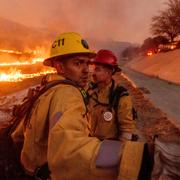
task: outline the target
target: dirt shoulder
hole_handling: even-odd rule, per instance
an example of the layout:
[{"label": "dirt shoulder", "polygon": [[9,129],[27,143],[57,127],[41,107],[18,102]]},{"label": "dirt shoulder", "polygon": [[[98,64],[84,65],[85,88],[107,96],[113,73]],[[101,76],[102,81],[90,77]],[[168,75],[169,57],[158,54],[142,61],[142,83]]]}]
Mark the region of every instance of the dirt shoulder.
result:
[{"label": "dirt shoulder", "polygon": [[148,98],[144,96],[144,93],[142,89],[134,86],[127,78],[120,73],[113,78],[115,79],[121,83],[127,88],[129,92],[132,97],[134,105],[138,113],[137,128],[148,141],[152,141],[154,136],[154,135],[158,135],[164,139],[167,139],[175,141],[179,141],[180,133],[180,126],[177,125],[167,117],[165,113],[164,113],[151,102]]}]

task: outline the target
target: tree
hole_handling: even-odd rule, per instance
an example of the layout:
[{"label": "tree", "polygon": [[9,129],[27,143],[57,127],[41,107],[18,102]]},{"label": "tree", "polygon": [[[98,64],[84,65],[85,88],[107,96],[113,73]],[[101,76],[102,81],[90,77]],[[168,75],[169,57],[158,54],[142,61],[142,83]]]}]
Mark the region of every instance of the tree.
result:
[{"label": "tree", "polygon": [[141,50],[144,52],[150,49],[155,49],[156,47],[156,45],[153,39],[154,38],[148,37],[150,38],[145,39],[141,47]]},{"label": "tree", "polygon": [[152,18],[151,30],[154,35],[165,35],[169,38],[171,42],[174,41],[175,38],[180,35],[180,0],[169,0],[167,4],[168,6],[168,8],[166,10],[162,11],[160,11],[160,14]]},{"label": "tree", "polygon": [[172,13],[176,18],[174,20],[175,25],[179,28],[179,32],[180,30],[180,0],[169,0],[169,2],[167,4]]},{"label": "tree", "polygon": [[145,52],[149,50],[151,50],[155,52],[157,52],[158,48],[159,45],[161,44],[165,44],[169,42],[167,38],[163,36],[156,36],[152,38],[150,37],[144,40],[144,41],[141,47],[141,51]]},{"label": "tree", "polygon": [[169,41],[166,37],[162,36],[155,36],[153,39],[154,43],[158,46],[160,44],[165,44],[169,42]]}]

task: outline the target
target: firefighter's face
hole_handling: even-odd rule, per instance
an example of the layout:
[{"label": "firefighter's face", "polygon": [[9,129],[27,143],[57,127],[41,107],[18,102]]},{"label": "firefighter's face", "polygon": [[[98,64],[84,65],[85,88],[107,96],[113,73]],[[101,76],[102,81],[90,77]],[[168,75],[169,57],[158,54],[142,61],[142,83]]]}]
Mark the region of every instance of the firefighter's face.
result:
[{"label": "firefighter's face", "polygon": [[98,64],[97,63],[94,67],[93,75],[93,79],[95,83],[97,83],[106,82],[108,78],[108,81],[112,76],[112,70],[108,68],[105,66]]},{"label": "firefighter's face", "polygon": [[64,61],[62,64],[62,72],[64,77],[71,80],[75,82],[81,87],[85,87],[87,85],[88,79],[88,75],[89,71],[88,67],[89,63],[89,58],[81,56],[77,56],[77,57],[72,58]]}]

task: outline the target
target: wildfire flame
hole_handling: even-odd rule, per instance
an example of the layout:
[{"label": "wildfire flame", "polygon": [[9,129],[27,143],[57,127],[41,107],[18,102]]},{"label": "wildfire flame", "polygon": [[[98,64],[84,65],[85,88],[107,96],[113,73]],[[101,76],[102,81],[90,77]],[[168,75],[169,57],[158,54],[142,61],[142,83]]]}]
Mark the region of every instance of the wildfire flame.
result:
[{"label": "wildfire flame", "polygon": [[[44,58],[42,57],[35,57],[31,58],[31,60],[23,60],[22,62],[22,59],[20,63],[20,61],[11,62],[11,63],[4,62],[0,62],[0,66],[15,66],[28,65],[35,64],[39,62],[43,62]],[[4,49],[0,49],[0,53],[13,54],[20,55],[27,54],[25,53],[30,54],[34,56],[37,55],[41,55],[42,53],[38,50],[30,50],[24,53],[19,51],[9,50]]]},{"label": "wildfire flame", "polygon": [[6,62],[0,63],[0,66],[15,66],[30,65],[35,64],[39,62],[43,62],[44,58],[33,58],[31,62],[29,61],[25,61],[19,62],[19,61],[8,63]]},{"label": "wildfire flame", "polygon": [[[30,59],[32,60],[17,61],[11,62],[0,62],[0,67],[9,67],[11,68],[6,71],[0,71],[0,81],[12,82],[16,82],[21,81],[28,78],[32,78],[35,77],[40,76],[51,73],[55,73],[55,70],[49,69],[51,70],[41,70],[40,72],[28,74],[23,74],[20,70],[16,68],[17,66],[20,67],[26,65],[32,65],[40,62],[42,63],[45,58],[43,57],[34,57]],[[0,51],[1,53],[12,54],[22,55],[23,53],[23,52],[11,50],[0,49]],[[36,54],[40,54],[39,52],[34,50],[35,51],[30,51],[31,54],[36,55]]]},{"label": "wildfire flame", "polygon": [[55,70],[46,70],[38,72],[39,73],[23,74],[22,75],[21,70],[14,69],[10,69],[10,71],[6,73],[4,72],[0,72],[0,81],[12,82],[16,82],[21,81],[25,79],[32,78],[44,75],[46,74],[55,73]]},{"label": "wildfire flame", "polygon": [[27,53],[30,54],[37,55],[43,53],[41,52],[42,50],[41,49],[31,50],[30,49],[25,51],[25,52],[18,51],[14,50],[0,49],[0,52],[5,53],[11,54],[15,54],[19,55]]},{"label": "wildfire flame", "polygon": [[4,49],[0,49],[0,52],[12,54],[23,54],[23,53],[19,51],[9,50]]}]

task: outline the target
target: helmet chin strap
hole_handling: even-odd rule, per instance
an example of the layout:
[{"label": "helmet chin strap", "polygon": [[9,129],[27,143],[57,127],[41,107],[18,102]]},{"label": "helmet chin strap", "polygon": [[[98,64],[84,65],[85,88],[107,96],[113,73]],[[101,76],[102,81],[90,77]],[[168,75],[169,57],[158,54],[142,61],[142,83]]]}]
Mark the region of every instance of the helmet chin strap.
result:
[{"label": "helmet chin strap", "polygon": [[117,72],[116,68],[113,68],[112,75],[113,75]]},{"label": "helmet chin strap", "polygon": [[102,89],[106,87],[109,83],[110,82],[99,81],[97,83],[96,81],[97,87],[98,89]]}]

